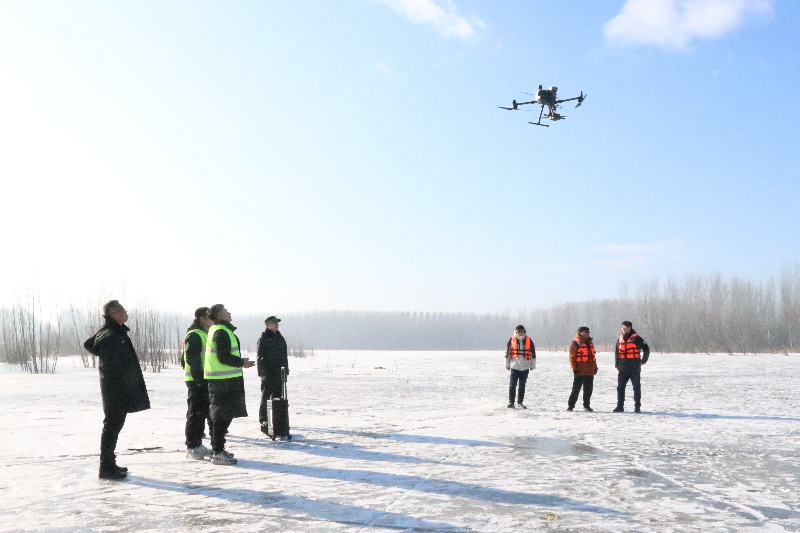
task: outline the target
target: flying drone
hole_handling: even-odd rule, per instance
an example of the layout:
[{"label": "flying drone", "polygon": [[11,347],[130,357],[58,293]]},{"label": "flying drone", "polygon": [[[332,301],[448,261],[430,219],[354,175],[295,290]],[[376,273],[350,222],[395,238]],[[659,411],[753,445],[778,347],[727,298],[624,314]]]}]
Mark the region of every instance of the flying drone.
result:
[{"label": "flying drone", "polygon": [[[537,122],[529,122],[529,124],[537,125],[545,127],[549,127],[549,125],[540,123],[543,117],[553,121],[563,120],[567,117],[557,112],[561,103],[575,100],[579,101],[575,108],[580,107],[587,96],[582,93],[577,97],[559,100],[557,98],[557,87],[552,87],[544,90],[540,84],[537,93],[522,93],[535,96],[534,100],[527,102],[518,102],[512,99],[512,107],[506,107],[498,106],[499,108],[507,110],[519,110],[517,106],[532,104],[541,104],[540,115]],[[548,114],[544,115],[544,109],[546,105],[548,109]]]}]

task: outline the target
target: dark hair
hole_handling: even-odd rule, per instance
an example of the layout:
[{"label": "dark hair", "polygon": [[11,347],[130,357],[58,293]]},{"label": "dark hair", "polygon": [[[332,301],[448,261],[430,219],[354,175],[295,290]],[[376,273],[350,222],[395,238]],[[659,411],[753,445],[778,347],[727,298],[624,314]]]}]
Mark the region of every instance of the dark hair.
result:
[{"label": "dark hair", "polygon": [[203,318],[209,318],[209,307],[201,307],[195,310],[194,315],[195,319],[187,329],[187,332],[196,329],[203,329],[199,321]]},{"label": "dark hair", "polygon": [[626,326],[632,328],[633,326],[632,322],[630,321],[623,321],[621,325],[624,326]]},{"label": "dark hair", "polygon": [[110,313],[114,311],[115,309],[123,307],[118,300],[110,300],[104,304],[102,308],[103,316],[110,319]]},{"label": "dark hair", "polygon": [[590,328],[585,326],[582,326],[578,328],[578,332],[579,334],[585,331],[588,332],[590,331]]},{"label": "dark hair", "polygon": [[214,304],[209,308],[208,313],[209,318],[215,321],[219,318],[219,313],[225,308],[224,304]]}]

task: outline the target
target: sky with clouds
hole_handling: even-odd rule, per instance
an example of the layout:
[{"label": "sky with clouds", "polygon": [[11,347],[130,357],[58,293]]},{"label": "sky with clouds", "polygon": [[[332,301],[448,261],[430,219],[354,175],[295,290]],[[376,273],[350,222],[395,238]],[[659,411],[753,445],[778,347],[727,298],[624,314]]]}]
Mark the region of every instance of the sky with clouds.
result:
[{"label": "sky with clouds", "polygon": [[[622,284],[704,273],[763,280],[800,261],[800,178],[798,167],[800,2],[773,0],[661,0],[488,2],[484,0],[364,0],[276,2],[96,1],[76,2],[0,2],[0,175],[3,183],[4,275],[0,277],[0,298],[8,303],[16,289],[34,284],[60,302],[86,302],[113,295],[181,311],[222,301],[234,312],[276,312],[329,309],[501,312],[618,295]],[[567,103],[562,110],[568,118],[544,128],[529,125],[536,112],[497,109],[525,99],[540,85],[558,87],[561,98],[589,94],[579,110]]]}]

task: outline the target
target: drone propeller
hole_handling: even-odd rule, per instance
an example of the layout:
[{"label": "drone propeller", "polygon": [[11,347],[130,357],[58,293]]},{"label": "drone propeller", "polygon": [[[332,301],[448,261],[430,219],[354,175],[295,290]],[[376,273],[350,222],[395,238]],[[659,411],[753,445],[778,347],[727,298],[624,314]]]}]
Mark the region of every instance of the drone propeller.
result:
[{"label": "drone propeller", "polygon": [[581,90],[581,94],[578,98],[578,103],[576,106],[576,108],[581,106],[581,105],[583,102],[588,96],[588,94],[584,95],[582,91]]}]

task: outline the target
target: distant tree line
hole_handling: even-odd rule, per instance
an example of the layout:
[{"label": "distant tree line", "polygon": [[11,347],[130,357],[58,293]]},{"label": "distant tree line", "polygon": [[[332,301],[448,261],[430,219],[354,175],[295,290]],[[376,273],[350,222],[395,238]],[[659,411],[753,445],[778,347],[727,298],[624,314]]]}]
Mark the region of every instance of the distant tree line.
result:
[{"label": "distant tree line", "polygon": [[[624,287],[620,298],[561,304],[543,309],[503,314],[413,312],[324,311],[280,314],[282,329],[293,356],[306,356],[316,350],[503,350],[516,324],[523,324],[539,349],[566,350],[579,326],[589,326],[598,350],[612,350],[622,320],[632,321],[636,330],[647,340],[653,351],[683,353],[775,353],[800,351],[800,265],[784,270],[780,277],[758,282],[714,276],[688,276],[681,280],[643,282],[634,291]],[[71,305],[65,310],[43,310],[37,293],[31,290],[9,305],[0,307],[0,359],[32,373],[54,372],[58,355],[80,355],[85,367],[95,366],[96,362],[83,348],[83,342],[101,326],[100,303],[78,307]],[[131,336],[144,369],[157,372],[171,364],[179,364],[183,337],[193,309],[184,314],[161,311],[151,305],[129,305]],[[235,315],[236,332],[245,351],[253,352],[264,326],[263,315]]]}]

